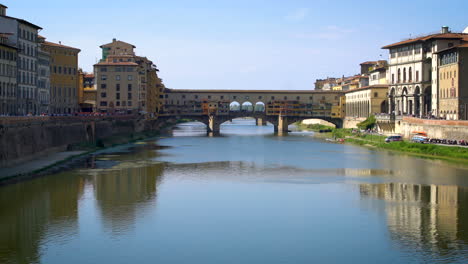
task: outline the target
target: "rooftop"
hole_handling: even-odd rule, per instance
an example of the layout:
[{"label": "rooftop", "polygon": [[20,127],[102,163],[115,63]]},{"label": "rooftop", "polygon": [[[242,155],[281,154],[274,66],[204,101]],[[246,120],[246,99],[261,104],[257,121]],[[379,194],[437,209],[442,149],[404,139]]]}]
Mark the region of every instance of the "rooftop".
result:
[{"label": "rooftop", "polygon": [[62,48],[67,49],[72,49],[79,52],[82,50],[76,48],[60,44],[54,43],[52,42],[44,41],[43,45],[54,47]]},{"label": "rooftop", "polygon": [[345,93],[350,93],[352,92],[365,90],[372,89],[384,89],[382,88],[388,89],[389,85],[383,84],[378,84],[376,85],[366,86],[350,90],[345,91]]},{"label": "rooftop", "polygon": [[134,62],[116,62],[102,61],[104,62],[100,62],[96,64],[94,65],[96,66],[138,66],[138,64]]},{"label": "rooftop", "polygon": [[468,34],[464,33],[436,33],[438,34],[433,34],[411,39],[406,40],[395,43],[382,47],[383,49],[387,49],[412,43],[430,41],[428,40],[437,39],[463,39],[467,41],[468,41]]}]

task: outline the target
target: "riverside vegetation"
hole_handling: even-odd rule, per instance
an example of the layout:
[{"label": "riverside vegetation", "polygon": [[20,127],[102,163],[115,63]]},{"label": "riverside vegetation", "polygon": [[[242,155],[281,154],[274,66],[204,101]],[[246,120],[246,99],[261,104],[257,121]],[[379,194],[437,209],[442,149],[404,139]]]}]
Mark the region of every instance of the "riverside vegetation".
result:
[{"label": "riverside vegetation", "polygon": [[[306,125],[299,122],[295,124],[301,130],[317,131],[329,129],[333,132],[327,133],[334,138],[341,138],[346,139],[346,142],[358,145],[377,148],[414,154],[420,156],[459,161],[468,164],[468,148],[455,146],[444,146],[440,145],[415,143],[407,141],[403,141],[386,143],[385,140],[386,136],[373,133],[361,132],[360,130],[352,129],[335,128],[318,124]],[[372,129],[372,118],[368,119],[357,126],[362,129]]]}]

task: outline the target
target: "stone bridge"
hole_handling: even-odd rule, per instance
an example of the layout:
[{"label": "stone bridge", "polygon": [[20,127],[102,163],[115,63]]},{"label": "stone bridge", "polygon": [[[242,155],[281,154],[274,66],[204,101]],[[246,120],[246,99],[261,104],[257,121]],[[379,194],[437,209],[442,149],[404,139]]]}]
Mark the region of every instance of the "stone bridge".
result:
[{"label": "stone bridge", "polygon": [[288,132],[288,125],[295,122],[311,118],[322,119],[333,123],[338,127],[342,127],[343,122],[341,113],[340,98],[343,94],[341,91],[327,91],[289,90],[285,91],[279,90],[194,90],[166,89],[164,101],[165,107],[161,117],[187,118],[199,121],[207,125],[208,132],[219,133],[221,124],[236,118],[243,117],[254,117],[257,121],[257,125],[264,125],[269,121],[274,127],[276,132]]}]

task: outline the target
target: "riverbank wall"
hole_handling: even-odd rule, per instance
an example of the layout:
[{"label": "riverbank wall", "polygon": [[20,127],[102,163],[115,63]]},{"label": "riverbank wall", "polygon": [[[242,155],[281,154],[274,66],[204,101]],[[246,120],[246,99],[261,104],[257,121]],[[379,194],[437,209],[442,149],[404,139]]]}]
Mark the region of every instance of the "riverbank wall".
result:
[{"label": "riverbank wall", "polygon": [[358,124],[366,120],[366,118],[352,117],[345,117],[343,121],[343,128],[357,128],[357,124]]},{"label": "riverbank wall", "polygon": [[377,125],[378,131],[388,135],[391,134],[401,134],[403,137],[408,139],[412,137],[413,132],[418,131],[422,131],[427,133],[428,137],[433,138],[445,139],[468,140],[468,121],[442,120],[421,119],[412,117],[403,117],[396,120],[378,120]]},{"label": "riverbank wall", "polygon": [[157,132],[161,127],[165,125],[165,121],[161,119],[145,119],[144,117],[135,115],[127,115],[129,116],[107,117],[10,117],[0,119],[0,167],[9,167],[47,155],[58,152],[68,150],[74,145],[79,144],[100,145],[105,140],[113,137],[122,140],[136,133],[141,133],[149,131]]}]

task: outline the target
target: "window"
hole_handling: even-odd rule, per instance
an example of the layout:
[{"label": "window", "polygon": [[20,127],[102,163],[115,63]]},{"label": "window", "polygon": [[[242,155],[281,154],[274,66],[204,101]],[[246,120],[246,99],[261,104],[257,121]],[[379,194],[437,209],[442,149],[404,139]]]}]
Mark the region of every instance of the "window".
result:
[{"label": "window", "polygon": [[208,99],[211,99],[211,96],[209,94]]},{"label": "window", "polygon": [[106,98],[107,96],[105,92],[102,92],[101,94],[101,98]]},{"label": "window", "polygon": [[276,98],[273,96],[272,95],[271,100],[274,100]]},{"label": "window", "polygon": [[101,89],[106,89],[107,88],[106,84],[101,84]]},{"label": "window", "polygon": [[133,75],[128,75],[127,78],[129,81],[133,80]]},{"label": "window", "polygon": [[121,80],[120,75],[116,75],[115,78],[115,80],[120,81]]},{"label": "window", "polygon": [[132,93],[128,93],[128,99],[131,100],[132,98]]},{"label": "window", "polygon": [[62,68],[60,65],[58,68],[58,73],[61,74],[62,72]]},{"label": "window", "polygon": [[107,102],[105,101],[101,101],[100,104],[100,106],[107,106]]},{"label": "window", "polygon": [[107,80],[107,75],[101,75],[101,80]]},{"label": "window", "polygon": [[406,68],[404,68],[403,71],[403,83],[406,83]]},{"label": "window", "polygon": [[130,106],[132,106],[132,101],[128,101],[127,105]]},{"label": "window", "polygon": [[419,82],[419,71],[416,71],[416,75],[415,78],[416,82]]},{"label": "window", "polygon": [[120,100],[120,93],[116,93],[116,100]]},{"label": "window", "polygon": [[132,89],[132,84],[128,84],[128,88],[127,86],[128,91],[131,91]]},{"label": "window", "polygon": [[99,70],[102,72],[107,72],[107,68],[105,67],[103,67]]},{"label": "window", "polygon": [[374,94],[374,97],[378,97],[378,93],[376,91]]},{"label": "window", "polygon": [[401,81],[401,69],[398,69],[397,74],[397,83],[400,83]]},{"label": "window", "polygon": [[116,91],[120,91],[120,84],[116,84]]},{"label": "window", "polygon": [[120,106],[120,101],[116,101],[116,106]]},{"label": "window", "polygon": [[409,68],[408,77],[408,81],[411,82],[412,82],[412,67]]}]

